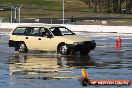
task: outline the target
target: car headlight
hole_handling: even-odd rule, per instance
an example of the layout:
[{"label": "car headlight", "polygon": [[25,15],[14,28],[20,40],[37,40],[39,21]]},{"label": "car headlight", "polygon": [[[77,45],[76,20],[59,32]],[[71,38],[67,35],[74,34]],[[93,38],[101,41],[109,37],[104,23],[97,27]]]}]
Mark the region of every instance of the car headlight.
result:
[{"label": "car headlight", "polygon": [[79,43],[75,42],[72,44],[76,45]]},{"label": "car headlight", "polygon": [[79,45],[83,44],[83,42],[74,42],[74,45]]},{"label": "car headlight", "polygon": [[83,44],[83,42],[78,42],[79,45]]},{"label": "car headlight", "polygon": [[95,40],[92,40],[91,43],[95,43]]}]

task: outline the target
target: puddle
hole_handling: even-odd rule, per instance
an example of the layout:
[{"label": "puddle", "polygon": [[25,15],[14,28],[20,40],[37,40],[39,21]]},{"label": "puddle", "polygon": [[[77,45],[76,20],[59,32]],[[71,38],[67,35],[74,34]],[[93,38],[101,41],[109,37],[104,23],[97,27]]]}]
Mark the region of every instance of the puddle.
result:
[{"label": "puddle", "polygon": [[[1,88],[59,88],[57,87],[62,88],[60,87],[67,88],[74,88],[74,87],[78,88],[82,88],[80,84],[79,83],[78,79],[81,75],[81,70],[83,66],[87,72],[88,71],[90,79],[128,79],[132,80],[131,76],[132,72],[132,51],[131,49],[132,39],[130,35],[124,34],[121,35],[123,41],[122,46],[117,54],[114,48],[115,39],[116,39],[118,35],[104,34],[85,34],[80,34],[84,36],[90,37],[96,40],[97,44],[97,46],[94,51],[90,51],[89,55],[83,56],[78,55],[78,54],[67,56],[60,56],[55,53],[57,52],[30,52],[26,54],[21,54],[14,52],[14,49],[8,47],[8,39],[7,34],[3,33],[0,37],[0,84]],[[117,86],[101,86],[101,88],[120,88]],[[132,86],[128,86],[122,87],[121,85],[121,88],[131,88]],[[90,86],[90,88],[97,88],[97,86]]]}]

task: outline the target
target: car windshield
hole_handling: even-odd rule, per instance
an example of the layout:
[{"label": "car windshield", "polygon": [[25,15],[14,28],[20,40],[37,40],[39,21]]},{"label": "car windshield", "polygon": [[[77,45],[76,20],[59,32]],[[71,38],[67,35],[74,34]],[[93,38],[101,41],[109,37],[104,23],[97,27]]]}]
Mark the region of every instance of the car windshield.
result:
[{"label": "car windshield", "polygon": [[51,32],[55,35],[53,36],[59,36],[70,35],[74,35],[76,34],[72,32],[72,31],[65,27],[54,27],[50,28]]}]

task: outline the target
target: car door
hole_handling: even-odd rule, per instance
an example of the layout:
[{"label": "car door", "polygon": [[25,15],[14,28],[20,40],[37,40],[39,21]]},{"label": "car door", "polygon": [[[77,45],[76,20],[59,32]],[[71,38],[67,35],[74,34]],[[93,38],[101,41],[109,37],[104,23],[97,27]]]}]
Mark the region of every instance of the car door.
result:
[{"label": "car door", "polygon": [[[40,31],[40,36],[39,36],[37,41],[38,45],[38,49],[40,50],[47,51],[54,51],[57,49],[53,46],[54,44],[54,39],[52,34],[51,33],[48,29],[44,28],[41,28]],[[48,37],[47,33],[51,35],[52,35],[52,36]]]},{"label": "car door", "polygon": [[25,33],[26,27],[17,27],[13,32],[11,37],[10,38],[11,40],[18,41],[24,41],[25,39]]},{"label": "car door", "polygon": [[25,42],[28,49],[33,50],[38,50],[39,43],[38,42],[39,36],[39,32],[40,28],[38,27],[28,27],[28,30],[30,30],[30,34],[29,32],[25,37]]}]

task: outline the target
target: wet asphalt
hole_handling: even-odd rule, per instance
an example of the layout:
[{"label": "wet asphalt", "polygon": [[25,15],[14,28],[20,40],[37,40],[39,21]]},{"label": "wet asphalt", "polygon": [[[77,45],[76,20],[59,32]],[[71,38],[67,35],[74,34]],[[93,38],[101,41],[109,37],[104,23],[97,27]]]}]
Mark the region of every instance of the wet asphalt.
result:
[{"label": "wet asphalt", "polygon": [[[14,51],[14,48],[9,48],[8,45],[8,31],[7,33],[1,32],[0,35],[0,88],[83,88],[80,84],[78,80],[81,75],[81,70],[83,66],[85,69],[85,71],[89,73],[89,78],[92,79],[128,79],[132,80],[132,34],[124,34],[104,33],[77,33],[77,34],[82,36],[89,37],[96,40],[97,46],[97,47],[87,55],[81,57],[78,53],[74,55],[64,56],[57,55],[56,52],[34,52],[32,51],[26,54],[20,54]],[[88,86],[85,88],[98,88],[96,87],[105,88],[132,88],[131,84],[130,86]],[[117,39],[120,35],[122,39],[122,43],[120,48],[117,52],[115,48],[114,49],[116,39]]]}]

